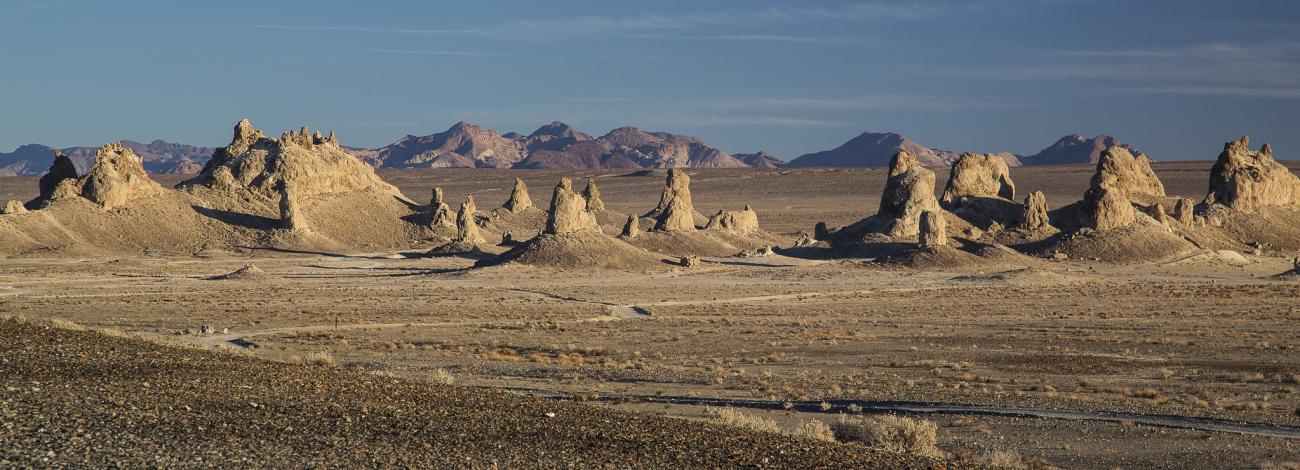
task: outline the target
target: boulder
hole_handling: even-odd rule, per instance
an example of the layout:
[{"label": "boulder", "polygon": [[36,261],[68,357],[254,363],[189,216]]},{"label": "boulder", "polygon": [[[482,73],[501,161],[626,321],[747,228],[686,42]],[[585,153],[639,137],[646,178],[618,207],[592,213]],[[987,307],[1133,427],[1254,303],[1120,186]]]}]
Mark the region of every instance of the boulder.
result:
[{"label": "boulder", "polygon": [[121,206],[132,200],[155,196],[162,193],[162,187],[148,176],[143,167],[142,159],[130,149],[118,143],[113,143],[102,146],[97,152],[94,163],[88,172],[78,182],[80,195],[105,208],[112,208]]},{"label": "boulder", "polygon": [[721,210],[711,217],[705,229],[711,229],[722,230],[731,232],[746,233],[759,229],[758,218],[757,214],[748,204],[742,211],[729,211]]},{"label": "boulder", "polygon": [[894,237],[908,237],[917,235],[919,231],[919,218],[924,211],[939,211],[939,204],[934,194],[935,186],[935,176],[932,171],[921,166],[911,154],[905,151],[900,151],[892,158],[886,183],[877,216],[892,220],[885,234]]},{"label": "boulder", "polygon": [[924,211],[920,219],[918,243],[920,248],[933,248],[947,245],[946,221],[941,213],[934,211]]},{"label": "boulder", "polygon": [[950,175],[941,200],[946,205],[955,207],[961,205],[965,198],[999,198],[1012,201],[1015,196],[1015,187],[1005,160],[997,155],[982,155],[964,152],[952,165]]},{"label": "boulder", "polygon": [[587,204],[587,209],[594,212],[605,210],[605,205],[603,201],[599,190],[593,178],[588,178],[583,192],[583,196],[586,200]]},{"label": "boulder", "polygon": [[442,188],[436,187],[432,191],[431,201],[428,208],[430,224],[431,227],[446,227],[451,228],[456,226],[456,214],[450,210],[449,206],[445,201],[444,194]]},{"label": "boulder", "polygon": [[1194,218],[1194,203],[1189,199],[1180,197],[1176,201],[1173,214],[1175,220],[1184,225],[1192,225]]},{"label": "boulder", "polygon": [[640,233],[639,219],[633,215],[629,215],[627,220],[619,237],[626,240],[636,238]]},{"label": "boulder", "polygon": [[507,210],[512,213],[520,213],[534,206],[529,196],[526,184],[519,178],[516,177],[513,190],[509,198],[503,206]]},{"label": "boulder", "polygon": [[1300,178],[1274,159],[1270,145],[1266,143],[1258,152],[1249,150],[1249,138],[1243,136],[1239,140],[1227,142],[1211,170],[1209,192],[1205,200],[1206,204],[1221,204],[1240,212],[1251,213],[1262,207],[1275,206],[1300,205]]},{"label": "boulder", "polygon": [[453,241],[455,244],[464,245],[477,245],[485,242],[479,231],[475,218],[476,208],[472,195],[469,195],[460,207],[456,219],[456,236]]},{"label": "boulder", "polygon": [[544,234],[551,234],[555,235],[579,232],[600,230],[593,214],[587,209],[586,200],[579,194],[573,190],[571,181],[567,178],[562,178],[554,191],[553,196]]},{"label": "boulder", "polygon": [[1024,231],[1037,231],[1051,228],[1048,212],[1048,208],[1045,194],[1041,191],[1035,191],[1026,196],[1023,207],[1024,211],[1021,216],[1017,229]]},{"label": "boulder", "polygon": [[678,263],[681,267],[690,268],[694,268],[699,267],[701,261],[699,257],[695,255],[687,255],[680,258]]}]

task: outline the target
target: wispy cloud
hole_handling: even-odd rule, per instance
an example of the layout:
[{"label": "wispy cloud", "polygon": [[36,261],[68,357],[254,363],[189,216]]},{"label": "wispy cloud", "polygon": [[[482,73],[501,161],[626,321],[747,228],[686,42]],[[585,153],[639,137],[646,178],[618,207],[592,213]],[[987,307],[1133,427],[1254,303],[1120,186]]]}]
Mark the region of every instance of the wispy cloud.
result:
[{"label": "wispy cloud", "polygon": [[1286,88],[1252,87],[1214,86],[1171,86],[1167,87],[1142,87],[1129,89],[1128,91],[1139,93],[1168,94],[1174,94],[1200,96],[1210,96],[1284,99],[1293,100],[1300,99],[1300,87]]},{"label": "wispy cloud", "polygon": [[438,50],[404,49],[376,48],[344,48],[345,51],[363,52],[387,54],[416,55],[449,56],[480,57],[517,58],[522,56],[518,55],[478,51]]},{"label": "wispy cloud", "polygon": [[780,116],[703,116],[675,116],[670,120],[677,125],[708,127],[735,127],[766,126],[796,128],[823,128],[827,127],[842,128],[854,128],[860,126],[860,123],[842,120]]},{"label": "wispy cloud", "polygon": [[834,42],[854,42],[858,39],[776,34],[726,34],[683,36],[652,34],[674,31],[689,31],[707,28],[750,28],[785,23],[840,21],[915,20],[944,15],[964,6],[943,2],[928,3],[862,3],[831,7],[819,6],[799,6],[673,14],[650,13],[624,16],[582,16],[512,19],[492,28],[436,29],[341,25],[253,24],[252,28],[273,30],[369,33],[420,35],[476,35],[524,38],[553,37],[623,37],[653,39],[677,38],[699,40],[825,43]]},{"label": "wispy cloud", "polygon": [[754,97],[719,99],[709,102],[714,107],[734,109],[792,109],[825,111],[834,110],[922,111],[954,111],[966,109],[989,108],[1022,108],[1033,107],[1032,104],[1017,101],[997,100],[985,100],[961,97],[925,95],[884,94],[872,96],[857,96],[828,98],[822,97]]}]

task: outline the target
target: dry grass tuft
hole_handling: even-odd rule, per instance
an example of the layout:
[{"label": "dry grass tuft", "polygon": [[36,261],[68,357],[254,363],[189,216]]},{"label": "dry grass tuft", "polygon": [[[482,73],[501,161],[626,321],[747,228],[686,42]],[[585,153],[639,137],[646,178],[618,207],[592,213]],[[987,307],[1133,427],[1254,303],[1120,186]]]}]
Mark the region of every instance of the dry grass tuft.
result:
[{"label": "dry grass tuft", "polygon": [[455,382],[455,378],[451,372],[441,368],[439,368],[434,370],[431,376],[431,380],[435,383],[445,385],[451,385]]},{"label": "dry grass tuft", "polygon": [[733,408],[718,407],[706,407],[705,414],[710,421],[727,426],[735,427],[751,431],[780,433],[781,429],[773,420],[749,415]]},{"label": "dry grass tuft", "polygon": [[304,362],[308,364],[323,366],[337,366],[337,361],[331,353],[327,351],[318,351],[310,353],[304,358]]},{"label": "dry grass tuft", "polygon": [[814,419],[802,423],[791,431],[792,435],[828,442],[838,442],[835,437],[834,433],[829,425],[822,421]]},{"label": "dry grass tuft", "polygon": [[942,453],[937,448],[937,426],[932,422],[891,415],[858,417],[841,414],[831,427],[836,438],[842,442],[861,442],[871,447],[883,450],[932,457],[941,457]]}]

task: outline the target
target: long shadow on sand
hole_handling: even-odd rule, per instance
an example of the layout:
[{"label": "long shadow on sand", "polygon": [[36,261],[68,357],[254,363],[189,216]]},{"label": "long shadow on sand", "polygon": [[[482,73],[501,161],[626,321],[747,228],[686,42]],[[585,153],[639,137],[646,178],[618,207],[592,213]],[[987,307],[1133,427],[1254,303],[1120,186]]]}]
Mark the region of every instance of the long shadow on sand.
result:
[{"label": "long shadow on sand", "polygon": [[230,225],[253,229],[264,230],[272,229],[280,226],[280,220],[255,215],[202,207],[195,205],[190,206],[198,213],[205,216],[221,222]]}]

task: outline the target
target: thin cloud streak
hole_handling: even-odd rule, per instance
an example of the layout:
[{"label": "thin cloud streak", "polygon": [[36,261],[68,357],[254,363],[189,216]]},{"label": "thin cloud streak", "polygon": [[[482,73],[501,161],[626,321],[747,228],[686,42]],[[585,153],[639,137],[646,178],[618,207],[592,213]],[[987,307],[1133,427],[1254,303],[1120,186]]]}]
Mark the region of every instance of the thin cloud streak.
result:
[{"label": "thin cloud streak", "polygon": [[399,49],[377,48],[344,48],[345,51],[391,54],[416,55],[453,56],[472,57],[518,58],[523,56],[517,55],[487,52],[475,51],[435,50]]},{"label": "thin cloud streak", "polygon": [[816,110],[866,110],[889,111],[955,111],[967,109],[992,108],[1030,108],[1038,106],[1027,103],[1001,100],[995,101],[964,98],[922,95],[881,95],[833,98],[783,97],[768,98],[758,97],[714,100],[709,103],[715,107],[733,109],[793,109]]}]

